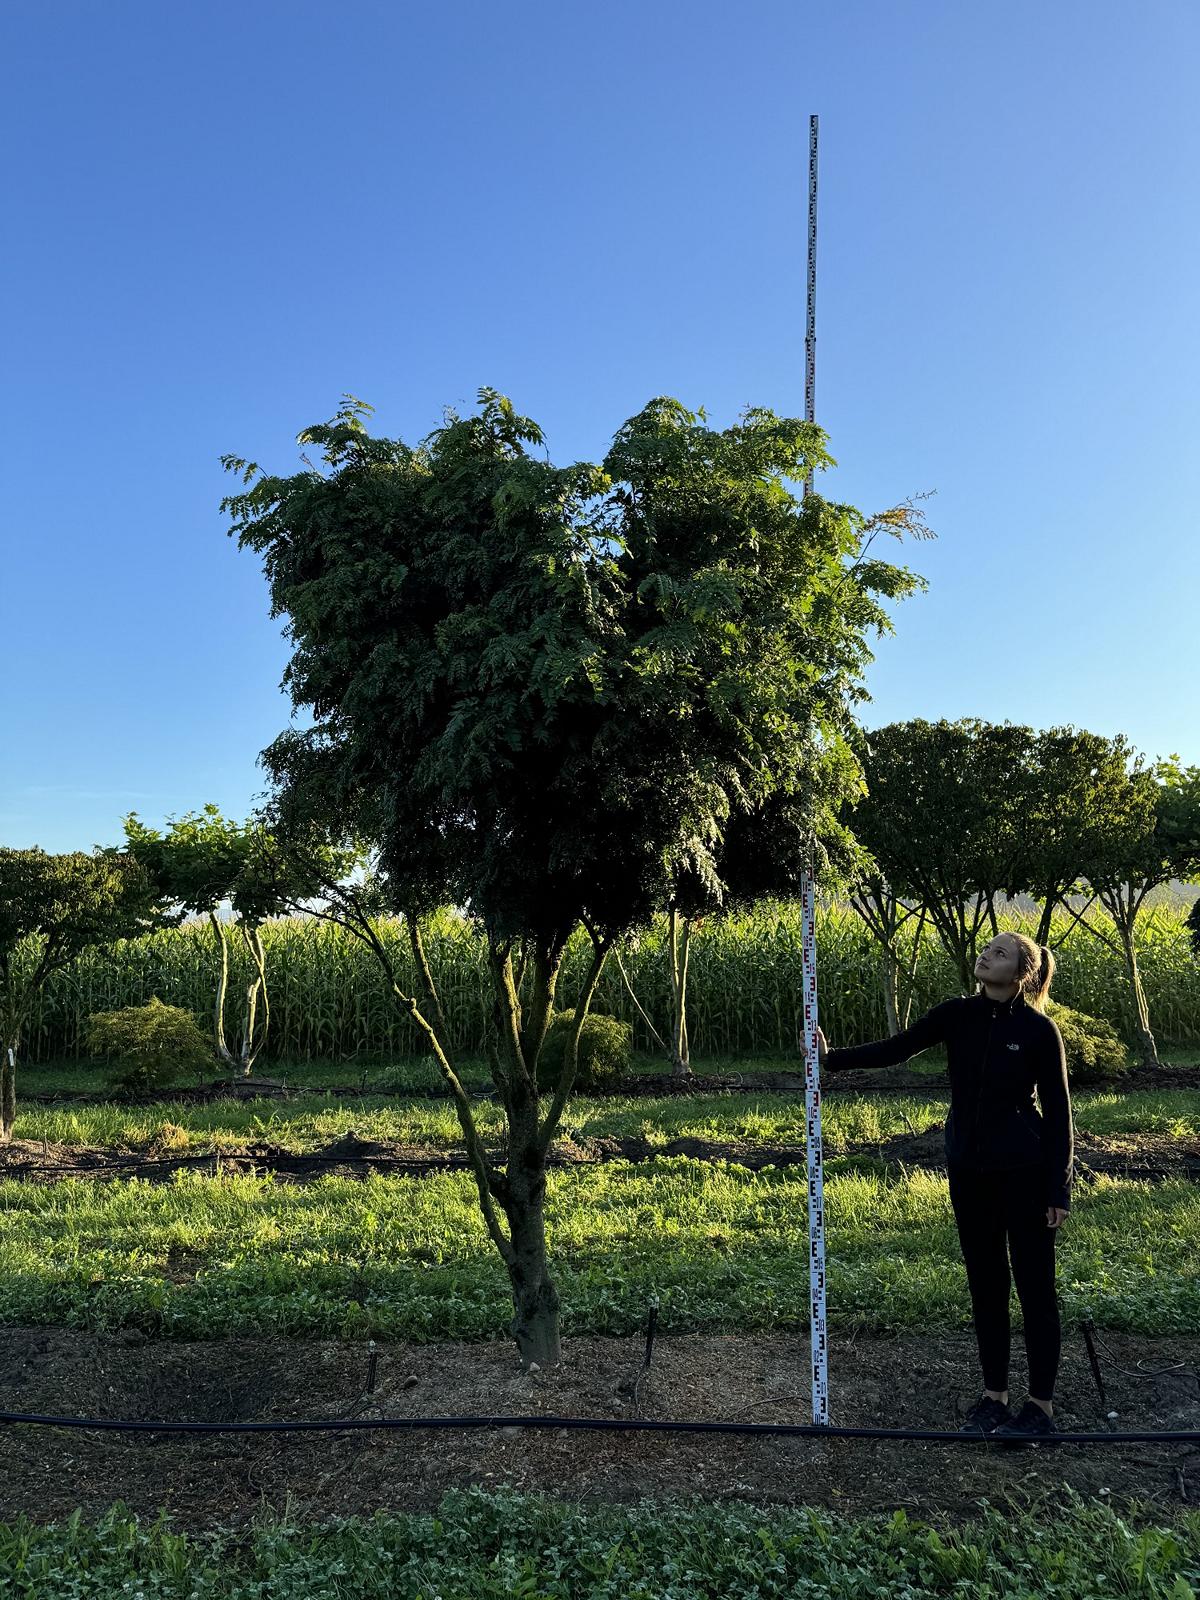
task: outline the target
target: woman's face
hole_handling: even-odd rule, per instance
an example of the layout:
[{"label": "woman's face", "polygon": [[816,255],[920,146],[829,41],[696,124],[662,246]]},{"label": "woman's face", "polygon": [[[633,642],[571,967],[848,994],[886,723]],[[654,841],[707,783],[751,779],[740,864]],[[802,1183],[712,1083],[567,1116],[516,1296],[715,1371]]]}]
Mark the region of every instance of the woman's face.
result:
[{"label": "woman's face", "polygon": [[1015,940],[1005,934],[999,934],[980,952],[975,965],[975,974],[981,981],[997,986],[1005,986],[1016,982],[1019,963],[1018,947]]}]

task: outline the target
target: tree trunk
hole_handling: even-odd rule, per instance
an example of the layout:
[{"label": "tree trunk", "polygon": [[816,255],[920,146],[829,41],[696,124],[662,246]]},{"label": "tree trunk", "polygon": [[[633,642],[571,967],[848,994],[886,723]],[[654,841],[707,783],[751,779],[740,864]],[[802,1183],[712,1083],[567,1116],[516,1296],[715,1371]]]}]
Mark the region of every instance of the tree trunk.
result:
[{"label": "tree trunk", "polygon": [[549,1272],[544,1225],[545,1163],[536,1148],[517,1151],[510,1146],[505,1202],[513,1255],[508,1264],[514,1309],[510,1327],[523,1367],[535,1364],[544,1370],[559,1365],[561,1358],[558,1292]]},{"label": "tree trunk", "polygon": [[224,1016],[229,973],[228,948],[224,929],[215,911],[210,911],[209,917],[218,949],[218,985],[214,1008],[213,1023],[213,1037],[214,1049],[219,1061],[223,1062],[232,1074],[236,1074],[237,1064],[227,1046],[224,1029]]},{"label": "tree trunk", "polygon": [[881,946],[880,953],[880,975],[889,1036],[893,1037],[900,1031],[899,1008],[899,970],[897,962],[889,949]]},{"label": "tree trunk", "polygon": [[1051,936],[1053,914],[1058,898],[1058,891],[1051,891],[1046,894],[1040,913],[1038,927],[1035,934],[1035,942],[1041,945],[1048,945]]},{"label": "tree trunk", "polygon": [[672,906],[669,913],[669,949],[672,1001],[672,1027],[670,1053],[673,1077],[679,1078],[691,1076],[686,1027],[686,990],[688,951],[690,940],[690,922],[684,917],[681,945],[678,909]]},{"label": "tree trunk", "polygon": [[1148,1006],[1141,978],[1133,937],[1133,929],[1122,919],[1118,927],[1134,1004],[1136,1025],[1139,1039],[1143,1067],[1156,1068],[1160,1065],[1155,1038],[1151,1030]]},{"label": "tree trunk", "polygon": [[11,1141],[15,1115],[15,1067],[18,1038],[4,1040],[2,1058],[0,1062],[0,1146],[7,1146]]},{"label": "tree trunk", "polygon": [[491,1187],[504,1212],[508,1234],[500,1249],[509,1277],[514,1312],[510,1327],[523,1366],[554,1367],[561,1361],[558,1294],[550,1275],[546,1249],[544,1214],[548,1141],[539,1138],[539,1096],[537,1086],[537,1065],[556,997],[562,950],[547,945],[532,950],[532,992],[526,1017],[517,992],[510,950],[494,950],[489,957],[496,1019],[503,1065],[497,1083],[504,1106],[507,1126],[507,1157],[503,1174],[494,1174]]},{"label": "tree trunk", "polygon": [[687,1029],[687,985],[691,930],[690,920],[685,917],[683,921],[677,972],[675,1029],[674,1034],[674,1077],[687,1077],[692,1075]]},{"label": "tree trunk", "polygon": [[974,971],[974,965],[969,947],[965,941],[956,943],[956,957],[959,970],[963,994],[969,994],[974,993],[976,981]]},{"label": "tree trunk", "polygon": [[[254,1064],[264,1047],[269,1024],[269,1008],[265,971],[265,954],[259,929],[247,929],[244,924],[240,924],[242,935],[255,966],[255,974],[248,985],[243,1016],[243,1027],[239,1048],[239,1062],[243,1077],[251,1076]],[[262,1020],[256,1034],[260,998],[262,1003]]]},{"label": "tree trunk", "polygon": [[[850,897],[852,907],[864,923],[879,949],[879,975],[889,1036],[894,1036],[907,1025],[913,1004],[915,977],[928,910],[923,904],[919,910],[905,905],[881,879],[864,881]],[[917,919],[912,958],[901,959],[899,941],[901,929],[915,915]]]},{"label": "tree trunk", "polygon": [[239,1065],[243,1078],[251,1075],[256,1052],[253,1046],[253,1041],[257,1012],[257,1006],[260,984],[257,974],[247,986],[242,1032],[239,1044]]}]

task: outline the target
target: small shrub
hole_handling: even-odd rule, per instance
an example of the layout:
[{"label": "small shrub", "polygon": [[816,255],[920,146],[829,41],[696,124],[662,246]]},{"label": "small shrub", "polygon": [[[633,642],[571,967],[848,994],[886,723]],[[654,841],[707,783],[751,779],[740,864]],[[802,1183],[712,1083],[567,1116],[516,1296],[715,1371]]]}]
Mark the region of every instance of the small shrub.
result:
[{"label": "small shrub", "polygon": [[1047,1002],[1046,1013],[1057,1025],[1063,1038],[1069,1081],[1082,1084],[1111,1082],[1121,1077],[1129,1070],[1128,1049],[1111,1023],[1054,1002]]},{"label": "small shrub", "polygon": [[1200,896],[1193,903],[1184,922],[1193,956],[1200,958]]},{"label": "small shrub", "polygon": [[201,1077],[214,1066],[213,1051],[190,1011],[164,1004],[154,996],[146,1005],[90,1014],[85,1028],[88,1049],[114,1064],[109,1079],[111,1087],[149,1092],[164,1087],[190,1072]]},{"label": "small shrub", "polygon": [[[614,1084],[629,1073],[631,1063],[632,1031],[630,1024],[600,1013],[589,1012],[584,1021],[579,1040],[578,1065],[574,1086],[576,1090],[586,1092]],[[537,1076],[539,1089],[552,1092],[562,1070],[567,1039],[574,1020],[574,1010],[555,1012],[538,1061]]]}]

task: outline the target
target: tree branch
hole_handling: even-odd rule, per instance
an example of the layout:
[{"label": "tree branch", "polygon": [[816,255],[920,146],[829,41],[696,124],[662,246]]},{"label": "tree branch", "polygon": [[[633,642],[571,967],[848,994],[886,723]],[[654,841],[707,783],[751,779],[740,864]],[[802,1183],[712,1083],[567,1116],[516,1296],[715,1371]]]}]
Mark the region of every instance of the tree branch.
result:
[{"label": "tree branch", "polygon": [[573,1023],[565,1051],[563,1067],[550,1107],[538,1131],[538,1148],[544,1156],[553,1138],[574,1083],[577,1072],[579,1039],[584,1021],[611,945],[608,941],[595,942],[593,938],[594,954],[575,1010]]}]

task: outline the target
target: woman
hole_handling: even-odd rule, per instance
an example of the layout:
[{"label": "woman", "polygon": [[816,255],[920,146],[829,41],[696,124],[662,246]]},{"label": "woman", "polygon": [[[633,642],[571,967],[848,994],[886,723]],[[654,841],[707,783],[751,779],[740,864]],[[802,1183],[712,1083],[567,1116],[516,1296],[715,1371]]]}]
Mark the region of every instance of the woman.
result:
[{"label": "woman", "polygon": [[[994,937],[976,960],[977,994],[942,1002],[894,1037],[852,1048],[831,1050],[818,1028],[818,1059],[830,1071],[897,1065],[937,1043],[946,1046],[952,1094],[944,1137],[950,1193],[970,1290],[984,1389],[960,1430],[1011,1440],[1053,1439],[1053,1398],[1062,1334],[1055,1289],[1055,1243],[1059,1226],[1068,1214],[1073,1170],[1073,1131],[1063,1043],[1057,1025],[1043,1013],[1055,963],[1050,951],[1022,934],[1005,931]],[[1010,1259],[1023,1315],[1030,1395],[1016,1417],[1008,1410]]]}]

